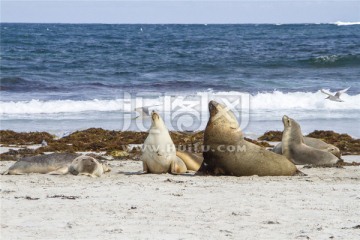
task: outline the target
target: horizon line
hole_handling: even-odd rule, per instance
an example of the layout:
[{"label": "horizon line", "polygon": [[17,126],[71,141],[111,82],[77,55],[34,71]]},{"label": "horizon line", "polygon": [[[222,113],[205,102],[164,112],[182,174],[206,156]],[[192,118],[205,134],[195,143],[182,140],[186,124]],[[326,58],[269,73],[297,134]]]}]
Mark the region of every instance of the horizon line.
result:
[{"label": "horizon line", "polygon": [[276,22],[271,23],[267,22],[262,22],[256,23],[252,22],[234,23],[229,22],[229,23],[195,23],[186,23],[178,22],[170,23],[172,22],[166,23],[146,23],[138,22],[130,23],[126,22],[120,23],[114,23],[92,22],[19,22],[4,22],[0,21],[0,24],[93,24],[114,25],[168,25],[293,25],[312,24],[316,25],[325,24],[332,24],[349,23],[355,25],[360,24],[360,22],[356,21],[350,21],[321,22],[290,22],[286,23]]}]

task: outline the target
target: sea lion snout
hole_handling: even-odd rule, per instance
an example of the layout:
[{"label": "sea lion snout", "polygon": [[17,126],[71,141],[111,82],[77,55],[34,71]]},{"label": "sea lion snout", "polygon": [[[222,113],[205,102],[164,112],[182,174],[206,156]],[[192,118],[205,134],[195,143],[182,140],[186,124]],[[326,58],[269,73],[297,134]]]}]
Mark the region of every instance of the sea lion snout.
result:
[{"label": "sea lion snout", "polygon": [[291,119],[286,115],[284,115],[282,119],[282,121],[285,127],[291,126]]},{"label": "sea lion snout", "polygon": [[222,107],[221,104],[220,104],[217,102],[213,100],[211,101],[210,101],[208,105],[210,116],[212,117],[216,116],[219,112],[221,112]]},{"label": "sea lion snout", "polygon": [[209,107],[209,111],[210,111],[215,107],[216,107],[217,104],[218,103],[213,100],[211,100],[208,105]]},{"label": "sea lion snout", "polygon": [[156,121],[154,120],[159,119],[159,115],[154,111],[153,110],[151,116],[153,121]]}]

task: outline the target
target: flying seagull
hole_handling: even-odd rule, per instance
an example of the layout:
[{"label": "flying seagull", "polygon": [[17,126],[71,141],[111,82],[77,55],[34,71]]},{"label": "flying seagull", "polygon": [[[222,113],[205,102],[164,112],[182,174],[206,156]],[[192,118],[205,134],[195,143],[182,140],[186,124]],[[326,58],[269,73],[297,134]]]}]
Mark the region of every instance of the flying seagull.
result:
[{"label": "flying seagull", "polygon": [[140,117],[142,118],[146,118],[150,117],[151,114],[149,108],[156,106],[160,106],[159,105],[156,105],[152,106],[148,106],[135,108],[134,111],[135,111],[140,114],[134,118],[132,119],[136,119]]},{"label": "flying seagull", "polygon": [[321,89],[321,92],[327,95],[329,96],[325,99],[328,99],[332,101],[343,102],[342,98],[341,100],[340,97],[341,94],[346,92],[350,87],[347,88],[342,90],[341,90],[335,93],[335,95],[333,95],[324,91],[325,90]]}]

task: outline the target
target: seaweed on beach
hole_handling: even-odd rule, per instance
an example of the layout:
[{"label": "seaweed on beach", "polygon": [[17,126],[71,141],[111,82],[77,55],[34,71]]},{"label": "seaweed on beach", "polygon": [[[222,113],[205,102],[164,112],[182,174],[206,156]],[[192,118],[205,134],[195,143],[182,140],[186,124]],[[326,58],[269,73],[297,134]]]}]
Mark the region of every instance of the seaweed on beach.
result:
[{"label": "seaweed on beach", "polygon": [[33,149],[26,148],[22,148],[17,150],[12,149],[8,149],[10,150],[4,153],[0,154],[0,160],[12,161],[16,161],[20,159],[20,158],[37,155],[36,151]]},{"label": "seaweed on beach", "polygon": [[6,145],[13,144],[20,145],[24,145],[41,144],[43,140],[44,140],[49,143],[53,142],[55,137],[55,136],[52,135],[46,132],[17,132],[9,130],[0,130],[0,144]]},{"label": "seaweed on beach", "polygon": [[304,168],[344,168],[346,166],[360,166],[360,163],[358,162],[346,162],[342,159],[337,162],[338,163],[333,164],[317,165],[305,165]]},{"label": "seaweed on beach", "polygon": [[258,138],[258,140],[265,141],[273,141],[275,142],[282,141],[282,131],[268,131],[263,134],[263,135]]},{"label": "seaweed on beach", "polygon": [[[0,160],[17,160],[26,156],[32,156],[49,152],[67,152],[71,153],[81,151],[106,152],[106,154],[118,159],[138,159],[141,153],[140,148],[133,148],[130,152],[128,146],[132,144],[142,144],[145,140],[148,134],[147,132],[120,131],[106,130],[99,128],[92,128],[81,131],[77,131],[60,139],[56,139],[48,133],[44,132],[19,133],[12,131],[1,131],[1,144],[11,144],[26,145],[36,143],[41,143],[42,139],[48,141],[48,146],[41,147],[35,150],[29,149],[11,150],[0,155]],[[360,154],[360,139],[354,139],[346,134],[340,134],[330,131],[315,131],[307,136],[319,138],[340,148],[344,155],[349,154]],[[194,132],[185,132],[171,131],[170,134],[177,149],[197,152],[201,152],[203,143],[204,131]],[[268,131],[260,139],[267,139],[266,141],[274,141],[279,138],[279,131]],[[247,138],[245,140],[263,147],[272,147],[267,142],[263,141],[258,141]]]},{"label": "seaweed on beach", "polygon": [[105,130],[100,128],[91,128],[86,130],[81,131],[77,131],[67,136],[62,138],[51,144],[48,144],[48,146],[40,148],[39,151],[93,151],[97,152],[102,151],[112,151],[121,149],[125,146],[129,144],[139,144],[143,142],[146,137],[146,133],[142,132],[120,131]]},{"label": "seaweed on beach", "polygon": [[245,137],[244,139],[247,141],[252,143],[261,147],[267,148],[268,147],[273,147],[273,145],[271,145],[267,142],[263,141],[258,141],[248,138]]}]

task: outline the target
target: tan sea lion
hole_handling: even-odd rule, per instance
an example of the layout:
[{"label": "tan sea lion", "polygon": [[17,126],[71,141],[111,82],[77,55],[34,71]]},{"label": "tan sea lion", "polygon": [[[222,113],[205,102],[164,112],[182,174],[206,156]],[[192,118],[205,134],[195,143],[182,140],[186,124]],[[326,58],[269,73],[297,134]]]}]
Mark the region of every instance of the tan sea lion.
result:
[{"label": "tan sea lion", "polygon": [[202,154],[199,154],[186,151],[177,150],[176,152],[176,156],[182,160],[185,164],[187,168],[187,170],[198,171],[203,161],[203,157]]},{"label": "tan sea lion", "polygon": [[151,118],[152,122],[148,135],[144,142],[142,152],[141,159],[143,162],[143,171],[146,173],[168,173],[179,174],[184,173],[188,170],[185,164],[181,159],[176,156],[176,151],[175,146],[170,136],[169,132],[164,123],[161,117],[156,113],[152,112]]},{"label": "tan sea lion", "polygon": [[[16,162],[7,170],[3,174],[15,175],[19,175],[33,173],[35,173],[61,175],[69,173],[70,168],[73,164],[74,160],[82,156],[80,154],[66,153],[55,153],[51,154],[28,157],[23,158]],[[106,163],[102,163],[103,168],[105,173],[109,168]]]},{"label": "tan sea lion", "polygon": [[41,155],[35,156],[22,158],[16,162],[6,171],[2,174],[19,175],[31,173],[39,173],[44,174],[58,171],[60,172],[68,169],[72,162],[76,157],[80,156],[80,154],[66,153],[55,153],[51,154]]},{"label": "tan sea lion", "polygon": [[110,169],[106,163],[99,163],[95,158],[88,156],[80,156],[73,160],[73,161],[69,167],[68,171],[74,175],[86,175],[92,177],[99,177],[106,172],[110,171]]},{"label": "tan sea lion", "polygon": [[219,175],[217,174],[240,176],[248,176],[252,175],[265,176],[292,176],[298,173],[296,166],[285,157],[274,153],[249,142],[245,141],[237,120],[234,114],[225,106],[214,101],[210,101],[209,106],[210,118],[207,124],[204,134],[204,153],[203,151],[204,160],[198,172]]},{"label": "tan sea lion", "polygon": [[303,137],[300,126],[296,121],[284,115],[282,119],[284,125],[284,129],[282,139],[282,154],[290,160],[296,164],[330,165],[337,163],[339,159],[335,156],[329,152],[320,150],[309,146],[305,145]]},{"label": "tan sea lion", "polygon": [[[331,144],[329,144],[319,139],[310,137],[303,137],[304,143],[305,145],[324,151],[332,153],[334,155],[339,158],[341,157],[341,154],[340,149],[335,146]],[[282,143],[280,142],[271,150],[274,152],[280,154],[282,154]]]}]

